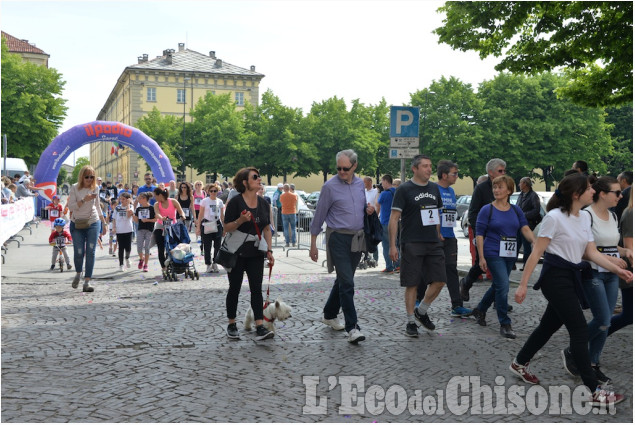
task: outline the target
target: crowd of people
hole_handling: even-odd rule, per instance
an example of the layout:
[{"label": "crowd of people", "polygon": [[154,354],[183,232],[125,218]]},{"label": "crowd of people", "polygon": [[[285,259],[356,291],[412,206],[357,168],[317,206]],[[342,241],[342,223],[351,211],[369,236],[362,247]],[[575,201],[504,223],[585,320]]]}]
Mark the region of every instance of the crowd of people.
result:
[{"label": "crowd of people", "polygon": [[[593,392],[593,403],[618,402],[624,398],[603,387],[611,381],[600,369],[600,357],[610,334],[632,323],[632,172],[627,171],[615,177],[589,175],[585,162],[577,160],[559,184],[543,213],[530,177],[520,178],[520,197],[515,205],[509,202],[517,184],[506,172],[506,162],[498,157],[490,160],[473,192],[467,216],[476,251],[472,269],[460,281],[457,266],[458,245],[454,230],[457,218],[454,185],[458,178],[459,164],[443,159],[436,164],[437,184],[430,181],[435,168],[430,157],[418,154],[411,162],[412,178],[404,183],[387,174],[382,176],[380,185],[373,185],[371,177],[357,177],[357,154],[351,150],[343,150],[335,158],[337,174],[323,185],[310,228],[309,258],[318,261],[317,239],[326,223],[326,259],[328,272],[336,271],[336,278],[323,308],[322,322],[336,331],[346,330],[349,342],[355,344],[365,340],[355,306],[355,272],[364,256],[376,262],[380,251],[367,242],[369,216],[378,215],[386,274],[399,273],[399,281],[404,290],[406,336],[419,337],[418,323],[428,330],[436,329],[429,308],[446,285],[450,296],[449,314],[456,317],[474,317],[478,325],[487,326],[486,313],[494,304],[502,338],[515,338],[508,301],[509,277],[522,245],[524,253],[521,283],[515,293],[516,303],[525,301],[530,275],[544,256],[540,278],[533,288],[541,290],[548,304],[539,324],[508,367],[526,383],[536,384],[540,380],[528,370],[529,362],[563,324],[570,334],[570,344],[561,351],[565,371],[579,376]],[[256,327],[256,339],[271,339],[274,333],[263,326],[262,268],[275,263],[272,246],[274,207],[278,209],[286,246],[296,245],[297,195],[289,184],[280,184],[270,199],[264,196],[264,187],[258,170],[252,167],[240,169],[231,182],[157,183],[149,172],[141,186],[115,185],[100,180],[89,165],[80,170],[78,183],[72,187],[65,208],[56,196],[47,208],[53,231],[50,240],[63,236],[73,241],[75,275],[71,287],[78,288],[83,273],[83,291],[90,292],[96,249],[108,234],[109,254],[118,255],[120,271],[129,269],[133,240],[137,238],[138,269],[147,272],[151,245],[157,245],[159,264],[165,269],[164,227],[180,219],[199,236],[208,273],[219,273],[217,257],[225,235],[238,235],[242,242],[234,253],[237,261],[228,271],[229,288],[226,298],[228,339],[240,338],[236,320],[239,292],[246,273]],[[481,275],[490,272],[492,283],[474,309],[463,307],[471,288]],[[32,191],[33,180],[28,176],[18,180],[19,192]],[[622,312],[613,315],[620,289],[622,293]],[[581,309],[591,308],[593,319],[587,324]],[[70,217],[69,233],[64,234],[65,215]],[[3,200],[12,201],[3,188]],[[67,269],[73,268],[66,254]],[[2,181],[9,188],[16,183]],[[344,324],[337,318],[342,311]]]}]

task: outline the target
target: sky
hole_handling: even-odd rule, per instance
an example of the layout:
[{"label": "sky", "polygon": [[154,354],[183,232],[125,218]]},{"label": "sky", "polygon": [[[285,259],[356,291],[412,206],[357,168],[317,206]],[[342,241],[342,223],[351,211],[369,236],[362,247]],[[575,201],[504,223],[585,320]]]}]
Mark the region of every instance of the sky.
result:
[{"label": "sky", "polygon": [[[67,116],[60,130],[60,134],[78,124],[94,121],[126,66],[137,64],[137,57],[145,53],[154,58],[170,47],[178,51],[178,43],[186,42],[186,48],[205,54],[212,50],[224,61],[247,69],[252,65],[265,76],[261,82],[260,94],[269,89],[287,106],[302,109],[305,114],[309,112],[312,104],[336,96],[345,100],[349,106],[355,98],[368,105],[377,104],[384,97],[389,105],[409,105],[411,94],[444,77],[454,76],[476,88],[478,84],[495,76],[496,57],[481,60],[477,53],[455,51],[446,45],[438,43],[438,37],[432,31],[441,25],[444,15],[436,10],[445,3],[438,1],[285,0],[281,1],[202,0],[196,1],[157,0],[147,1],[55,1],[1,0],[0,5],[0,28],[19,39],[26,39],[50,55],[49,66],[58,70],[66,83],[63,96],[67,101]],[[85,146],[76,151],[76,157],[88,156],[89,148]],[[65,163],[73,164],[73,154]]]}]

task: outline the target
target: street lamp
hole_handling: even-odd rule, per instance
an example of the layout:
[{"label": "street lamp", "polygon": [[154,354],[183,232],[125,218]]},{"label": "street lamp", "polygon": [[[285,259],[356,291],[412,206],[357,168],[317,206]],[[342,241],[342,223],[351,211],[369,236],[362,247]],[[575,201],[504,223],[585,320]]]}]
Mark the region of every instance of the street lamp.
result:
[{"label": "street lamp", "polygon": [[427,91],[425,95],[425,101],[423,111],[423,122],[421,138],[421,142],[420,153],[424,154],[423,150],[424,138],[425,134],[426,122],[427,113],[428,101],[428,96],[429,94],[433,95],[437,94],[433,91]]},{"label": "street lamp", "polygon": [[186,138],[185,131],[186,102],[186,82],[191,79],[187,77],[184,77],[183,94],[183,142],[182,163],[182,179],[185,180],[186,167],[185,164]]}]

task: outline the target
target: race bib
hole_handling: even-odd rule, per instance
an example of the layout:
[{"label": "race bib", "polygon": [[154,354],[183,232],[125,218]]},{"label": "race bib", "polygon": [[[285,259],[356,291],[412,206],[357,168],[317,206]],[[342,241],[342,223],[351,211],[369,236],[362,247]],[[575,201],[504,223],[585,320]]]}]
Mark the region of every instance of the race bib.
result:
[{"label": "race bib", "polygon": [[127,212],[126,210],[118,210],[117,213],[118,217],[121,218],[126,218]]},{"label": "race bib", "polygon": [[59,217],[59,210],[55,209],[51,209],[53,210],[50,210],[50,217]]},{"label": "race bib", "polygon": [[433,207],[421,207],[421,213],[422,225],[425,226],[439,225],[440,223],[439,211],[437,207],[433,205]]},{"label": "race bib", "polygon": [[[605,255],[612,256],[610,257],[620,258],[620,257],[617,246],[598,246],[597,248],[599,252]],[[608,272],[610,271],[606,269],[599,266],[598,267],[598,272]]]},{"label": "race bib", "polygon": [[441,212],[441,226],[445,228],[453,228],[455,227],[456,219],[456,210],[450,209],[442,209]]},{"label": "race bib", "polygon": [[143,210],[139,210],[138,213],[140,219],[150,219],[150,210],[146,209],[141,209]]},{"label": "race bib", "polygon": [[188,208],[182,208],[183,210],[184,216],[187,217],[185,218],[190,217],[190,209]]},{"label": "race bib", "polygon": [[198,206],[200,206],[201,202],[202,202],[202,198],[194,198],[194,204]]},{"label": "race bib", "polygon": [[517,238],[508,236],[501,236],[499,252],[499,256],[508,258],[512,257],[516,257],[517,253]]}]

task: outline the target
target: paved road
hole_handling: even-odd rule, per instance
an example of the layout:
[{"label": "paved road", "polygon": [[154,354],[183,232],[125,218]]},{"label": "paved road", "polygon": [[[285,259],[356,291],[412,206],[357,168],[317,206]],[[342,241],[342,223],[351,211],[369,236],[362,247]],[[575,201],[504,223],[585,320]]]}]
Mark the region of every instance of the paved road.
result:
[{"label": "paved road", "polygon": [[[271,283],[272,297],[280,296],[293,307],[293,317],[279,325],[275,339],[256,343],[252,333],[244,332],[240,341],[228,341],[224,334],[226,324],[224,303],[227,285],[226,276],[203,274],[200,281],[156,282],[160,275],[157,261],[153,259],[150,273],[116,271],[117,261],[105,252],[98,253],[95,292],[87,295],[70,287],[72,273],[47,272],[51,248],[45,245],[49,230],[42,224],[18,248],[11,247],[2,270],[2,422],[364,422],[633,422],[632,328],[622,330],[609,339],[603,357],[603,371],[615,380],[615,387],[630,397],[612,414],[550,411],[545,400],[549,386],[564,385],[572,390],[582,382],[564,374],[558,351],[567,344],[566,331],[559,331],[533,362],[532,369],[541,379],[540,388],[522,384],[506,371],[509,363],[536,324],[545,305],[542,295],[533,291],[525,305],[516,305],[511,318],[519,339],[506,340],[499,336],[494,313],[489,313],[487,328],[479,327],[473,320],[450,318],[447,290],[432,306],[430,315],[437,326],[436,332],[422,332],[418,340],[404,336],[403,290],[399,288],[398,275],[383,276],[374,268],[357,273],[356,303],[366,341],[356,346],[347,343],[344,334],[330,330],[318,321],[333,278],[320,265],[309,261],[307,251],[291,251],[288,257],[276,249],[278,261]],[[485,401],[502,395],[504,401],[491,413],[469,398],[479,387]],[[248,309],[248,289],[242,291],[238,315]],[[485,291],[487,283],[476,285],[472,292],[474,301]],[[512,402],[513,394],[522,393],[522,404]],[[201,257],[196,259],[199,271],[204,270]]]}]

